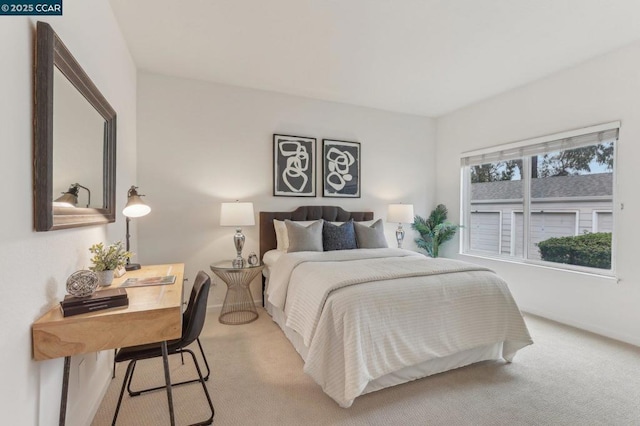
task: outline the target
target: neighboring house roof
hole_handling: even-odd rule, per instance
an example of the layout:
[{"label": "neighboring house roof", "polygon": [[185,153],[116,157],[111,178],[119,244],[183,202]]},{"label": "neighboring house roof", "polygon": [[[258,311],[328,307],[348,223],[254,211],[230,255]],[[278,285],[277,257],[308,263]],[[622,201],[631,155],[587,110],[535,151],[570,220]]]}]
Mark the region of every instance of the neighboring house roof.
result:
[{"label": "neighboring house roof", "polygon": [[[531,198],[560,198],[606,196],[613,196],[613,173],[600,173],[596,174],[540,178],[532,179]],[[522,181],[497,181],[493,182],[471,183],[472,201],[485,200],[501,200],[522,199]]]}]

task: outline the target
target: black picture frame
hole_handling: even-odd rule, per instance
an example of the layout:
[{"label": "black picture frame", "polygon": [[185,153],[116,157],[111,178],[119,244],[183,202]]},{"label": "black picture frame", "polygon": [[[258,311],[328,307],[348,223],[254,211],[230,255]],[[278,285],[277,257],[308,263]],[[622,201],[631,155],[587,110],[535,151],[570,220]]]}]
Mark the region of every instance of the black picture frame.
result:
[{"label": "black picture frame", "polygon": [[273,192],[273,196],[306,197],[316,197],[316,161],[315,157],[316,149],[316,138],[277,134],[273,134],[273,147],[274,151],[273,164],[273,179],[274,177]]},{"label": "black picture frame", "polygon": [[361,170],[360,159],[361,151],[359,142],[344,141],[329,139],[323,139],[322,157],[323,171],[323,197],[350,198],[360,198],[361,194]]}]

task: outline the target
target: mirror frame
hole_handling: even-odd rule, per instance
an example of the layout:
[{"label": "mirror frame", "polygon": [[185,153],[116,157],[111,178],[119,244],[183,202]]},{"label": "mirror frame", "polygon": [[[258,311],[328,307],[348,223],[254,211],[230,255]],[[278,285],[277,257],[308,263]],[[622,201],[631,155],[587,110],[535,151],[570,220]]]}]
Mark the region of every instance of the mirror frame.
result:
[{"label": "mirror frame", "polygon": [[[109,223],[115,221],[116,182],[116,113],[53,30],[49,24],[38,21],[36,27],[35,86],[34,159],[34,226],[36,231],[45,231]],[[103,152],[103,208],[53,207],[53,122],[54,70],[56,66],[63,74],[105,120]]]}]

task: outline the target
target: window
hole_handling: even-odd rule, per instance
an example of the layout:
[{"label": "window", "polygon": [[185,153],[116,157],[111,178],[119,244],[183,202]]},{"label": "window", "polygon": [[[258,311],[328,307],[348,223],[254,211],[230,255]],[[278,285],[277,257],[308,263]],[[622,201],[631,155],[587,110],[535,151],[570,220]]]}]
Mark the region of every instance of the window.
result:
[{"label": "window", "polygon": [[607,273],[613,272],[614,190],[615,156],[619,126],[616,122],[463,154],[462,160],[462,183],[463,205],[462,252],[531,263],[552,264],[557,267]]}]

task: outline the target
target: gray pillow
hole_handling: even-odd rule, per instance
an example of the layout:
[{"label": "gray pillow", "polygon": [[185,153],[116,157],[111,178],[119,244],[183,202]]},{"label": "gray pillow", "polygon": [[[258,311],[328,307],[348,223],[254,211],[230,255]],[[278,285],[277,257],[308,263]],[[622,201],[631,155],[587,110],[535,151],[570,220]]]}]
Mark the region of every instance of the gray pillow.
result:
[{"label": "gray pillow", "polygon": [[323,251],[322,233],[323,225],[323,220],[319,220],[307,226],[298,225],[294,222],[289,220],[285,220],[285,224],[289,240],[289,246],[286,252],[313,251]]},{"label": "gray pillow", "polygon": [[363,225],[356,222],[354,222],[354,226],[358,248],[387,248],[388,246],[384,233],[384,225],[381,218],[379,219],[370,226]]},{"label": "gray pillow", "polygon": [[356,249],[357,247],[356,238],[354,228],[353,220],[350,220],[338,226],[326,221],[324,222],[322,234],[324,251]]}]

